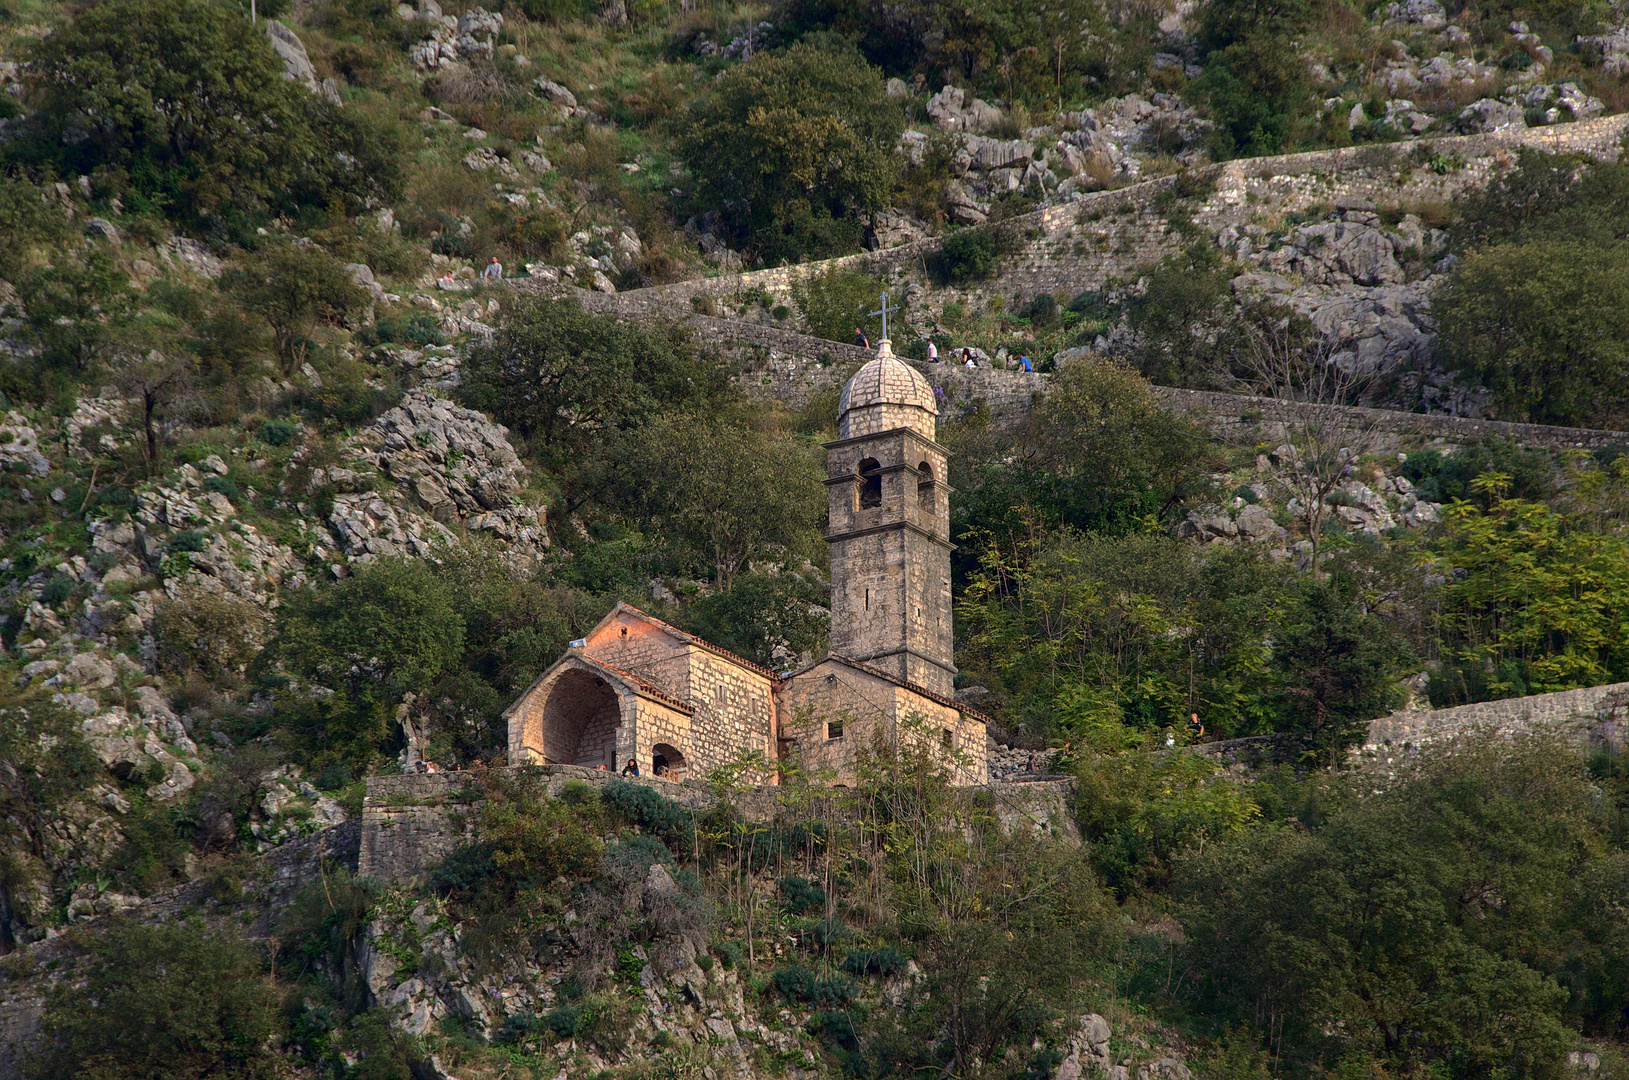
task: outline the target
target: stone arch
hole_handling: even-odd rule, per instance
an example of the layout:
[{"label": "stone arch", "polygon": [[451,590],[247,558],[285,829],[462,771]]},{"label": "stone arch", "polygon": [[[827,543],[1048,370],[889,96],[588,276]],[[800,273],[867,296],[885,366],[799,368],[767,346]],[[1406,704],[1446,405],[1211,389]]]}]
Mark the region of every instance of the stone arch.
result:
[{"label": "stone arch", "polygon": [[671,744],[659,743],[652,746],[652,774],[674,782],[681,782],[686,778],[688,762],[683,753]]},{"label": "stone arch", "polygon": [[917,467],[918,475],[917,493],[919,505],[922,509],[931,511],[935,510],[934,489],[935,477],[930,463],[924,459]]},{"label": "stone arch", "polygon": [[616,737],[623,718],[618,692],[594,671],[581,668],[568,668],[559,675],[549,689],[541,711],[541,741],[545,763],[578,765],[593,768],[603,764],[609,769],[615,767]]},{"label": "stone arch", "polygon": [[874,458],[869,457],[860,461],[856,469],[859,507],[865,509],[880,506],[882,502],[882,489],[881,464]]}]

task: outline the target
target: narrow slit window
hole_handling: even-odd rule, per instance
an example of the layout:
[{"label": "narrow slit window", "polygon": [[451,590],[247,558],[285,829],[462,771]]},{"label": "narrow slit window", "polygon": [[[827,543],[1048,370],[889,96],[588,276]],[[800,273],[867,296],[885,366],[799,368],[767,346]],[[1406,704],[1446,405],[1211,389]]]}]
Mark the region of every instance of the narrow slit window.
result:
[{"label": "narrow slit window", "polygon": [[942,730],[942,743],[943,747],[948,748],[952,747],[953,743],[953,730],[947,728]]}]

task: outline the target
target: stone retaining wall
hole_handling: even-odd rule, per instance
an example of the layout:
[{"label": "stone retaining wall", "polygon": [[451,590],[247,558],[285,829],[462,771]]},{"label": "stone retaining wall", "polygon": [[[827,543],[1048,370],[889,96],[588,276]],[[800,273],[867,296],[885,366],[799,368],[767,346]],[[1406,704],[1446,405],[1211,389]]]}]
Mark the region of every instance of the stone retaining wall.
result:
[{"label": "stone retaining wall", "polygon": [[[1062,295],[1066,300],[1083,291],[1101,291],[1114,281],[1126,279],[1193,241],[1175,222],[1185,214],[1211,237],[1228,223],[1330,207],[1338,196],[1365,197],[1378,207],[1413,208],[1446,204],[1468,189],[1482,185],[1495,169],[1513,161],[1516,148],[1527,146],[1552,152],[1577,152],[1616,161],[1629,121],[1629,113],[1568,124],[1483,135],[1457,136],[1231,161],[1210,169],[1215,185],[1208,193],[1170,207],[1176,177],[1159,178],[1111,191],[1089,193],[1000,223],[1015,247],[995,280],[959,291],[971,298],[1027,299],[1042,291]],[[848,269],[898,283],[926,280],[927,260],[940,249],[941,238],[930,238],[893,248],[803,264],[708,277],[617,294],[625,310],[640,306],[675,318],[691,312],[694,297],[736,297],[759,290],[785,302],[798,275]]]},{"label": "stone retaining wall", "polygon": [[1549,729],[1587,745],[1611,745],[1622,751],[1629,728],[1629,682],[1479,703],[1443,709],[1402,711],[1371,722],[1364,752],[1396,751],[1439,743],[1484,729],[1506,735]]},{"label": "stone retaining wall", "polygon": [[[422,880],[432,867],[473,835],[473,815],[482,797],[482,772],[457,773],[417,774],[369,777],[361,824],[359,874],[385,881]],[[1017,784],[996,784],[960,789],[989,811],[1007,828],[1032,828],[1077,844],[1079,840],[1071,812],[1073,781],[1066,779]],[[647,777],[620,777],[608,771],[559,765],[529,766],[545,779],[548,793],[556,796],[569,781],[582,781],[598,787],[618,779],[646,786],[696,812],[714,805],[714,797],[703,782],[691,779],[681,784]],[[730,801],[750,822],[772,822],[781,808],[778,798],[784,791],[777,787],[756,787],[733,794]]]}]

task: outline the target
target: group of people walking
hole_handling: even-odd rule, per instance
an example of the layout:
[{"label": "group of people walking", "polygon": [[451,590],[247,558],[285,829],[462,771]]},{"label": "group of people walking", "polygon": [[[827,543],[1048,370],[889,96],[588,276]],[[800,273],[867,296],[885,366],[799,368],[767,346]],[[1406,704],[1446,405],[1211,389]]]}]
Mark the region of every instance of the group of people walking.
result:
[{"label": "group of people walking", "polygon": [[[971,346],[952,351],[952,357],[963,366],[969,369],[976,369],[979,365]],[[935,342],[931,338],[927,342],[927,359],[930,364],[938,364],[943,362]],[[861,327],[856,326],[854,345],[868,350],[871,346],[868,337]],[[1019,355],[1018,362],[1021,371],[1033,372],[1034,368],[1028,355]]]}]

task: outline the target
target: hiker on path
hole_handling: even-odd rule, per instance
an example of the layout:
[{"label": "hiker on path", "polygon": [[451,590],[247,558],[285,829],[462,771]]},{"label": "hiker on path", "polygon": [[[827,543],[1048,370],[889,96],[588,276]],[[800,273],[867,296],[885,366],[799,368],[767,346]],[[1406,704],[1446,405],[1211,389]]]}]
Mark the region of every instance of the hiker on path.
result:
[{"label": "hiker on path", "polygon": [[855,346],[868,349],[870,347],[868,338],[860,327],[855,326]]}]

